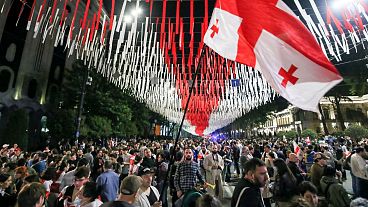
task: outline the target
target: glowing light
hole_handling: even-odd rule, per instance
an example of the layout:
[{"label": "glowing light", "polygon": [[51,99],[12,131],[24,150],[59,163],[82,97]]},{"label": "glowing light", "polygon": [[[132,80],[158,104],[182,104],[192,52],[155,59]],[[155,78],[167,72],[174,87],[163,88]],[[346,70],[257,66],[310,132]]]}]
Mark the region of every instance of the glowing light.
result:
[{"label": "glowing light", "polygon": [[335,0],[333,3],[333,8],[336,10],[340,10],[344,8],[348,7],[348,5],[353,3],[356,1],[354,0]]},{"label": "glowing light", "polygon": [[139,8],[137,8],[133,10],[132,9],[131,15],[135,17],[137,17],[142,13],[142,9],[138,7]]},{"label": "glowing light", "polygon": [[131,23],[132,21],[132,17],[129,15],[128,15],[124,17],[124,21],[127,23]]}]

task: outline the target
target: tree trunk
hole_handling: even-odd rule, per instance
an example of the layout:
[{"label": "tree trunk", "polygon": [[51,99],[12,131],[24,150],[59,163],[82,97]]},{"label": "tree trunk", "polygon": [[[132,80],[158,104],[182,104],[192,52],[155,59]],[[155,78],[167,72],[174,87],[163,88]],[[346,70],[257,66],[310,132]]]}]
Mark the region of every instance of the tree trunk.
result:
[{"label": "tree trunk", "polygon": [[339,97],[335,95],[334,97],[335,101],[336,108],[337,112],[337,119],[341,128],[342,131],[345,131],[346,128],[344,124],[344,119],[341,111],[340,104],[340,97]]},{"label": "tree trunk", "polygon": [[324,128],[325,135],[329,135],[329,133],[326,121],[325,116],[322,110],[322,108],[320,104],[318,104],[319,111],[321,115],[321,119],[323,126],[323,130]]}]

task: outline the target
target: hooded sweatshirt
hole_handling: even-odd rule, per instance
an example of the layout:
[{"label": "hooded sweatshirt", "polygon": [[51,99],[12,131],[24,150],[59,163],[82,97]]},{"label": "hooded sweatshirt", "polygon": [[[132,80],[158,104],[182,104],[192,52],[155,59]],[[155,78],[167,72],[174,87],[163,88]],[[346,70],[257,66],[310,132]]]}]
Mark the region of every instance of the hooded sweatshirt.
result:
[{"label": "hooded sweatshirt", "polygon": [[[348,194],[344,188],[341,184],[339,184],[338,180],[333,177],[323,176],[320,182],[322,192],[326,197],[326,198],[329,203],[329,207],[348,207],[351,201],[348,195]],[[326,193],[328,185],[329,186],[328,191]]]}]

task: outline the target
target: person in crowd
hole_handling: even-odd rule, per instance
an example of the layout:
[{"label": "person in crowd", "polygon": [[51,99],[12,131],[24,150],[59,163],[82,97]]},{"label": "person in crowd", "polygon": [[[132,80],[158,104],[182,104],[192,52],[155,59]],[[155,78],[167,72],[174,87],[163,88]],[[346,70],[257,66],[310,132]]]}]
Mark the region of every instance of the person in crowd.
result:
[{"label": "person in crowd", "polygon": [[11,176],[8,174],[0,174],[0,205],[4,207],[13,207],[15,204],[17,199],[16,197],[15,186],[13,183],[13,181],[12,176]]},{"label": "person in crowd", "polygon": [[224,168],[224,161],[222,157],[218,154],[218,148],[217,144],[216,144],[212,146],[212,150],[210,154],[205,157],[204,162],[204,169],[205,167],[207,177],[206,178],[206,182],[210,184],[215,185],[215,189],[213,191],[210,187],[208,190],[211,194],[221,199],[223,198],[223,193],[222,176],[222,172]]},{"label": "person in crowd", "polygon": [[292,173],[297,180],[297,185],[298,185],[303,181],[305,180],[306,173],[301,169],[299,165],[299,161],[298,156],[294,153],[290,153],[288,157],[288,164],[287,164]]},{"label": "person in crowd", "polygon": [[144,149],[144,156],[143,161],[141,165],[144,168],[154,168],[155,166],[155,160],[150,149],[149,148],[145,148],[147,149]]},{"label": "person in crowd", "polygon": [[165,154],[163,152],[159,152],[156,157],[157,158],[156,169],[156,181],[157,185],[156,186],[161,195],[162,192],[162,205],[165,207],[167,206],[167,186],[168,185],[164,186],[165,183],[164,183],[168,173],[168,163],[167,163]]},{"label": "person in crowd", "polygon": [[[60,182],[60,191],[66,187],[67,186],[71,186],[73,184],[75,176],[76,169],[74,169],[66,173],[65,174],[62,178]],[[85,166],[89,165],[88,164],[88,160],[83,158],[77,163],[77,168]],[[68,165],[69,167],[69,164]]]},{"label": "person in crowd", "polygon": [[93,147],[90,147],[86,149],[87,154],[86,152],[83,156],[83,158],[85,158],[87,160],[92,171],[93,168],[94,160],[93,154],[92,156]]},{"label": "person in crowd", "polygon": [[366,156],[366,152],[364,148],[362,147],[357,147],[355,151],[357,151],[351,157],[351,171],[355,177],[356,181],[356,189],[357,195],[358,197],[362,197],[368,199],[368,165],[364,157]]},{"label": "person in crowd", "polygon": [[205,170],[203,164],[204,159],[209,153],[210,155],[210,151],[207,149],[205,144],[201,144],[201,148],[198,152],[197,159],[200,166],[200,170],[203,177],[206,177]]},{"label": "person in crowd", "polygon": [[[329,204],[330,207],[344,207],[348,206],[351,201],[349,197],[347,192],[341,184],[340,185],[342,176],[341,171],[336,172],[335,168],[329,165],[327,165],[324,171],[324,175],[322,178],[320,182],[321,184],[321,188],[322,192],[326,199]],[[337,175],[338,179],[335,179]]]},{"label": "person in crowd", "polygon": [[[246,162],[253,158],[252,154],[250,152],[249,147],[245,146],[242,148],[242,152],[240,158],[240,167],[242,172],[244,172],[244,171],[244,167]],[[243,173],[242,178],[244,175],[244,173]]]},{"label": "person in crowd", "polygon": [[264,151],[262,155],[262,161],[267,162],[268,157],[270,153],[274,154],[274,156],[273,156],[275,159],[278,158],[276,153],[275,152],[271,150],[271,146],[269,145],[265,145],[264,147]]},{"label": "person in crowd", "polygon": [[177,168],[180,163],[181,162],[183,157],[183,153],[181,151],[177,151],[175,155],[175,161],[171,168],[170,175],[169,174],[170,180],[169,178],[170,188],[170,193],[172,202],[172,206],[175,206],[175,202],[179,199],[177,195],[177,193],[174,182],[175,177]]},{"label": "person in crowd", "polygon": [[41,174],[47,167],[47,163],[46,165],[47,160],[45,159],[47,159],[47,155],[45,153],[41,153],[39,154],[40,160],[36,163],[31,166],[33,167],[38,174],[38,175],[42,175]]},{"label": "person in crowd", "polygon": [[318,207],[319,199],[317,194],[318,192],[317,187],[311,182],[307,181],[303,181],[299,186],[299,191],[301,196],[308,202],[309,206],[310,207]]},{"label": "person in crowd", "polygon": [[223,176],[225,181],[224,184],[226,184],[226,182],[231,182],[231,171],[232,159],[232,155],[230,146],[227,145],[223,147],[223,151],[221,152],[220,150],[219,154],[222,155],[224,161],[224,165]]},{"label": "person in crowd", "polygon": [[19,193],[24,182],[24,178],[29,175],[28,174],[27,167],[23,166],[22,166],[15,168],[15,184],[17,193]]},{"label": "person in crowd", "polygon": [[261,193],[261,188],[263,188],[269,178],[267,172],[267,168],[264,162],[257,158],[253,158],[246,163],[245,168],[245,177],[241,178],[235,188],[231,201],[231,207],[265,207]]},{"label": "person in crowd", "polygon": [[143,182],[142,178],[138,176],[134,175],[130,175],[123,179],[123,180],[120,187],[120,193],[118,199],[115,201],[106,202],[99,207],[135,207],[134,205],[136,198],[137,193],[141,186]]},{"label": "person in crowd", "polygon": [[240,177],[239,158],[240,160],[240,150],[235,141],[231,142],[231,147],[232,157],[234,165],[234,167],[236,171],[237,175],[237,177]]},{"label": "person in crowd", "polygon": [[200,175],[199,167],[198,163],[194,162],[193,159],[193,151],[189,148],[185,148],[184,153],[184,159],[177,167],[176,173],[174,179],[174,185],[176,189],[178,198],[179,198],[183,195],[188,191],[191,190],[197,185],[198,181],[202,184],[204,184],[205,183],[201,174]]},{"label": "person in crowd", "polygon": [[79,205],[80,205],[80,201],[79,197],[78,197],[82,190],[83,184],[89,181],[90,171],[89,167],[83,166],[77,168],[74,175],[74,181],[73,185],[65,187],[61,192],[59,197],[58,206]]},{"label": "person in crowd", "polygon": [[104,203],[98,199],[99,193],[97,185],[97,183],[93,182],[85,182],[83,186],[82,191],[79,195],[80,203],[80,207],[98,207],[102,205]]},{"label": "person in crowd", "polygon": [[145,168],[140,170],[139,175],[142,179],[142,184],[139,189],[137,193],[137,198],[134,204],[135,206],[140,207],[161,207],[162,205],[163,204],[159,201],[160,197],[160,194],[156,187],[155,187],[151,185],[153,180],[154,174],[154,170],[149,168]]},{"label": "person in crowd", "polygon": [[320,181],[323,175],[325,166],[326,166],[327,161],[329,158],[324,155],[324,154],[320,152],[316,152],[314,158],[314,163],[311,167],[310,171],[310,175],[312,183],[317,187],[319,195],[320,194],[322,194],[321,188],[320,185]]},{"label": "person in crowd", "polygon": [[122,153],[120,157],[122,162],[122,172],[120,176],[120,181],[121,181],[126,177],[129,175],[130,159],[131,155],[128,152],[128,147],[124,146],[123,145],[122,152]]},{"label": "person in crowd", "polygon": [[[17,207],[43,207],[45,203],[46,195],[46,190],[42,184],[35,182],[25,185],[19,193],[17,199]],[[1,206],[3,206],[3,203],[1,203]]]},{"label": "person in crowd", "polygon": [[298,195],[297,185],[297,181],[290,169],[288,167],[284,160],[283,160],[279,158],[273,161],[277,173],[275,177],[275,181],[273,185],[272,194],[273,192],[273,197],[277,204],[277,206],[286,206],[294,200],[296,200]]},{"label": "person in crowd", "polygon": [[113,201],[117,198],[117,194],[119,187],[119,175],[114,172],[112,163],[109,159],[104,162],[104,172],[98,176],[96,182],[100,192],[101,198],[102,201],[105,202],[109,201]]}]

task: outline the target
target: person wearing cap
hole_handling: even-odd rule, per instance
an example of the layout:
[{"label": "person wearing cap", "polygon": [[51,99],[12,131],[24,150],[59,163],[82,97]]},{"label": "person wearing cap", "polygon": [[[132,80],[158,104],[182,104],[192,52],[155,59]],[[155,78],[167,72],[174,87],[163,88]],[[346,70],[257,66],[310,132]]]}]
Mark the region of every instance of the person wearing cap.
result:
[{"label": "person wearing cap", "polygon": [[316,152],[314,156],[314,164],[311,166],[310,173],[312,183],[317,187],[319,193],[323,193],[321,191],[320,181],[323,175],[325,166],[326,166],[328,158],[327,156],[320,152]]},{"label": "person wearing cap", "polygon": [[126,177],[125,177],[122,182],[120,188],[120,193],[118,199],[115,201],[106,202],[99,207],[135,207],[134,202],[135,202],[137,193],[141,186],[143,181],[141,177],[134,175],[130,175]]},{"label": "person wearing cap", "polygon": [[137,198],[134,204],[135,206],[140,207],[158,207],[162,206],[161,202],[159,202],[160,194],[156,187],[155,187],[151,185],[153,180],[154,172],[154,170],[150,168],[144,168],[139,171],[139,175],[142,179],[142,184],[139,189],[137,193]]},{"label": "person wearing cap", "polygon": [[119,175],[114,172],[112,163],[109,159],[104,162],[104,172],[98,176],[96,182],[100,190],[101,200],[104,202],[113,201],[117,198],[117,194],[119,187]]}]

